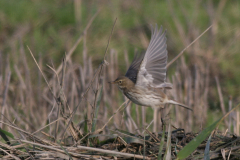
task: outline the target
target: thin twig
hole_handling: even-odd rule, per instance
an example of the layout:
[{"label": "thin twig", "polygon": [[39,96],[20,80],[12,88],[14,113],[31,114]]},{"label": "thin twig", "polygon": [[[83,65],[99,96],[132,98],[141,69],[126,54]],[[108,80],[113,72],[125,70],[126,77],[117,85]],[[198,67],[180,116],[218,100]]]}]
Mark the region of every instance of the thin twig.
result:
[{"label": "thin twig", "polygon": [[151,125],[154,121],[154,118],[147,126],[142,133],[143,135],[145,132]]},{"label": "thin twig", "polygon": [[[124,104],[129,103],[130,100],[129,99],[125,101],[115,112],[108,120],[101,129],[100,131],[102,131],[110,121],[114,116],[121,108]],[[98,131],[99,133],[99,130]]]},{"label": "thin twig", "polygon": [[[54,65],[52,68],[50,65],[46,64],[46,66],[50,68],[55,74],[57,77],[58,83],[60,86],[60,81],[57,73],[55,69],[54,70]],[[52,63],[52,65],[53,65],[53,64]]]},{"label": "thin twig", "polygon": [[113,26],[111,32],[110,37],[109,37],[107,46],[105,52],[104,56],[104,60],[105,60],[108,49],[108,45],[109,46],[112,35],[114,29],[117,19],[118,18],[116,18]]},{"label": "thin twig", "polygon": [[55,99],[56,99],[55,95],[54,95],[53,91],[50,86],[46,78],[46,77],[38,64],[32,52],[28,46],[27,47],[34,61],[42,75],[48,87]]},{"label": "thin twig", "polygon": [[167,68],[174,62],[183,54],[186,49],[187,49],[193,44],[203,35],[212,27],[212,25],[210,26],[200,35],[186,47],[173,59],[167,64]]},{"label": "thin twig", "polygon": [[32,135],[35,134],[45,128],[51,125],[52,124],[53,124],[58,121],[60,120],[64,120],[63,119],[61,116],[59,119],[57,119],[54,121],[44,126],[36,131],[32,133]]}]

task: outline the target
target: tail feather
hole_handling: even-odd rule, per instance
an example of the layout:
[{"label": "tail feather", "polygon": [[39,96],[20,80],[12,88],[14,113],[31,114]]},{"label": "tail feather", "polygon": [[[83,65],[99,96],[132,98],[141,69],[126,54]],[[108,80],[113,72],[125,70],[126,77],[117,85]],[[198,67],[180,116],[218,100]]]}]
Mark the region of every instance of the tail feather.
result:
[{"label": "tail feather", "polygon": [[178,105],[189,110],[194,111],[192,109],[185,105],[180,103],[173,100],[168,100],[168,103]]}]

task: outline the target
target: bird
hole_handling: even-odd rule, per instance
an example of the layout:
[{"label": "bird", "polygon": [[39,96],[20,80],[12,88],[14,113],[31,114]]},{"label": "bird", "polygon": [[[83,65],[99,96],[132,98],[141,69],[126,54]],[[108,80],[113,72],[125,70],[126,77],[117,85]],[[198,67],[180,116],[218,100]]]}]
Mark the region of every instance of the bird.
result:
[{"label": "bird", "polygon": [[157,23],[154,28],[151,24],[151,39],[148,47],[146,51],[140,54],[136,54],[129,68],[124,76],[119,76],[116,80],[108,83],[116,84],[126,97],[134,103],[141,106],[152,107],[154,110],[154,125],[153,129],[156,134],[157,123],[156,121],[158,108],[164,108],[164,104],[172,104],[181,106],[187,109],[192,110],[191,108],[170,98],[164,93],[163,89],[172,89],[173,85],[170,83],[166,82],[166,78],[167,64],[168,54],[166,40],[167,40],[166,35],[166,29],[163,33],[163,27],[158,28]]}]

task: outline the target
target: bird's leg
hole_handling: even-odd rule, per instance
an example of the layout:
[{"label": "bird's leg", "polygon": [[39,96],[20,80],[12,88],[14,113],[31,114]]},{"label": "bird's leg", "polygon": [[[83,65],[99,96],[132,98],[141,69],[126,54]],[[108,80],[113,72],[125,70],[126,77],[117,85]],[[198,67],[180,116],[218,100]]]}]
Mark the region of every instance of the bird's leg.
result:
[{"label": "bird's leg", "polygon": [[163,130],[165,123],[163,116],[164,118],[164,108],[161,108],[160,111],[161,116],[162,130]]},{"label": "bird's leg", "polygon": [[153,108],[154,112],[154,117],[153,128],[153,132],[157,134],[155,135],[158,136],[157,130],[157,126],[158,112],[158,108],[156,107]]},{"label": "bird's leg", "polygon": [[162,130],[163,130],[165,123],[162,117],[161,118],[162,126]]}]

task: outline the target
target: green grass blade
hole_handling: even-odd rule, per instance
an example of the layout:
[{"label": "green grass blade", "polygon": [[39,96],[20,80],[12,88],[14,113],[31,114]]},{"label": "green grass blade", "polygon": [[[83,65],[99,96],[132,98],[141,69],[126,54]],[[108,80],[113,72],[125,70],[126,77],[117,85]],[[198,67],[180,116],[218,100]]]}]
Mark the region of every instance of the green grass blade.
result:
[{"label": "green grass blade", "polygon": [[219,119],[210,126],[208,127],[204,130],[195,138],[180,151],[177,156],[178,159],[184,159],[188,157],[202,142],[203,141],[205,140],[216,127],[218,123],[219,123],[221,119]]},{"label": "green grass blade", "polygon": [[14,139],[14,138],[13,134],[7,131],[3,130],[0,128],[0,132],[13,139]]},{"label": "green grass blade", "polygon": [[211,134],[208,139],[204,153],[204,160],[210,160],[210,154],[209,156],[210,148]]},{"label": "green grass blade", "polygon": [[0,133],[1,137],[5,140],[3,141],[7,141],[5,142],[10,145],[10,142],[8,138],[9,137],[13,139],[14,139],[14,137],[11,133],[4,130],[0,129]]},{"label": "green grass blade", "polygon": [[188,157],[202,142],[202,141],[206,139],[215,128],[219,125],[221,121],[225,118],[234,110],[238,107],[240,106],[240,104],[239,104],[231,110],[225,115],[221,118],[215,122],[210,126],[205,129],[195,138],[180,151],[177,156],[177,159],[184,159]]}]

